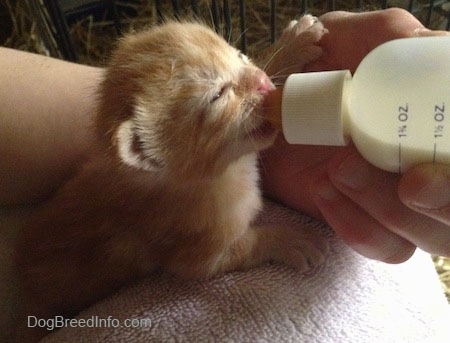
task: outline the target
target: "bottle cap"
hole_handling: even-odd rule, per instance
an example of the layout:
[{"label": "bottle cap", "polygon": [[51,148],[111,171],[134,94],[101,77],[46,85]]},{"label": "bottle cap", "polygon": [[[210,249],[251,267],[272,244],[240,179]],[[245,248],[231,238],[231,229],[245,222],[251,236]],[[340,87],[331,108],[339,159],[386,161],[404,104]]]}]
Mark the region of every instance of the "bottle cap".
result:
[{"label": "bottle cap", "polygon": [[294,144],[317,145],[330,145],[339,146],[346,145],[347,141],[344,132],[343,114],[346,110],[345,97],[345,87],[351,79],[351,73],[347,70],[333,71],[293,74],[288,77],[284,86],[281,106],[283,134],[288,143]]}]

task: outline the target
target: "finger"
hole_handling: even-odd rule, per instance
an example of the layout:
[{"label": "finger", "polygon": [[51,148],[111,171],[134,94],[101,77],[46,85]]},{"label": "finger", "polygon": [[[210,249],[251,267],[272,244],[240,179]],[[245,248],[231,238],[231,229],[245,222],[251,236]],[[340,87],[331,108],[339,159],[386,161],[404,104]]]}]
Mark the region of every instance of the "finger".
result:
[{"label": "finger", "polygon": [[329,32],[328,34],[324,35],[320,42],[320,46],[324,49],[324,56],[316,62],[309,64],[307,70],[312,71],[328,70],[338,68],[350,69],[353,73],[361,61],[371,50],[383,43],[393,39],[417,36],[418,29],[423,29],[424,27],[412,14],[405,10],[397,8],[360,13],[352,13],[339,11],[329,12],[319,18]]},{"label": "finger", "polygon": [[415,250],[415,246],[405,239],[387,229],[363,210],[359,206],[339,192],[325,175],[317,180],[313,185],[311,191],[317,206],[328,223],[333,229],[348,245],[361,254],[370,258],[390,263],[398,263],[403,262],[410,258]]},{"label": "finger", "polygon": [[[443,223],[450,226],[450,166],[435,164],[424,164],[413,168],[406,173],[401,180],[399,187],[399,197],[404,204],[415,211],[422,213]],[[448,233],[450,236],[450,228],[449,226]]]},{"label": "finger", "polygon": [[416,17],[406,10],[399,8],[390,8],[388,9],[358,13],[340,12],[342,11],[328,12],[319,18],[326,28],[330,30],[330,34],[334,31],[344,31],[353,34],[353,38],[351,36],[346,38],[352,39],[357,38],[367,42],[367,48],[370,50],[376,46],[386,41],[398,38],[417,36],[416,32],[420,29],[424,29],[423,25]]},{"label": "finger", "polygon": [[328,171],[331,181],[339,190],[362,208],[383,226],[428,252],[446,256],[450,254],[450,228],[446,225],[407,207],[401,201],[397,192],[400,175],[386,172],[372,166],[351,146],[339,153],[331,160]]}]

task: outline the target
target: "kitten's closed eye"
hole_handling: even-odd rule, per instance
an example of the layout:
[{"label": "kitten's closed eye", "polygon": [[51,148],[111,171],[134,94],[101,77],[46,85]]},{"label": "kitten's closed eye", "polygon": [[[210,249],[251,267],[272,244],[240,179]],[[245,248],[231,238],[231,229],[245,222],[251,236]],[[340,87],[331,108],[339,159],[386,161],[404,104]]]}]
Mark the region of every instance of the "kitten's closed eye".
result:
[{"label": "kitten's closed eye", "polygon": [[219,99],[227,92],[232,88],[232,83],[231,82],[224,84],[220,89],[220,90],[214,94],[211,100],[211,104]]}]

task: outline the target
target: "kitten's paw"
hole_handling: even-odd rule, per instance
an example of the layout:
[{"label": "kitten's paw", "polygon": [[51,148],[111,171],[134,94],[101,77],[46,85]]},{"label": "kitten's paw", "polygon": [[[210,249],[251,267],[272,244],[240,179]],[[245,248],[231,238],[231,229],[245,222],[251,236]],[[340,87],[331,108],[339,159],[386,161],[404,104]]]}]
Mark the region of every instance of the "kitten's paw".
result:
[{"label": "kitten's paw", "polygon": [[284,30],[280,38],[280,41],[287,43],[291,42],[297,39],[301,39],[304,41],[303,45],[310,45],[318,42],[327,31],[317,17],[310,15],[306,15],[297,20],[292,20]]},{"label": "kitten's paw", "polygon": [[313,232],[309,232],[303,228],[281,227],[274,230],[277,230],[278,241],[278,245],[276,248],[277,253],[276,260],[291,266],[302,272],[306,271],[318,265],[322,264],[325,260],[325,255],[328,251],[329,247],[326,239],[318,234]]},{"label": "kitten's paw", "polygon": [[315,17],[310,15],[306,15],[297,20],[292,20],[284,30],[280,38],[274,45],[274,53],[267,69],[269,75],[275,77],[278,82],[283,82],[289,74],[301,72],[307,64],[318,59],[323,53],[322,49],[318,44],[323,35],[328,32],[320,21]]}]

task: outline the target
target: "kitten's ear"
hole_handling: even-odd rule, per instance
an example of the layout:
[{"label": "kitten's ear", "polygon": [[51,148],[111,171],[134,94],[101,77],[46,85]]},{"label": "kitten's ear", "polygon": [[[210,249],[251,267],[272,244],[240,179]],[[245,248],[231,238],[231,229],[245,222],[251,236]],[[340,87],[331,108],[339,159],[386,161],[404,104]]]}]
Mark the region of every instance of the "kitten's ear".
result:
[{"label": "kitten's ear", "polygon": [[123,163],[136,168],[151,171],[159,171],[165,166],[164,159],[161,152],[156,147],[156,142],[151,143],[142,138],[142,133],[137,126],[133,119],[130,119],[120,124],[116,132],[115,138],[119,156]]}]

